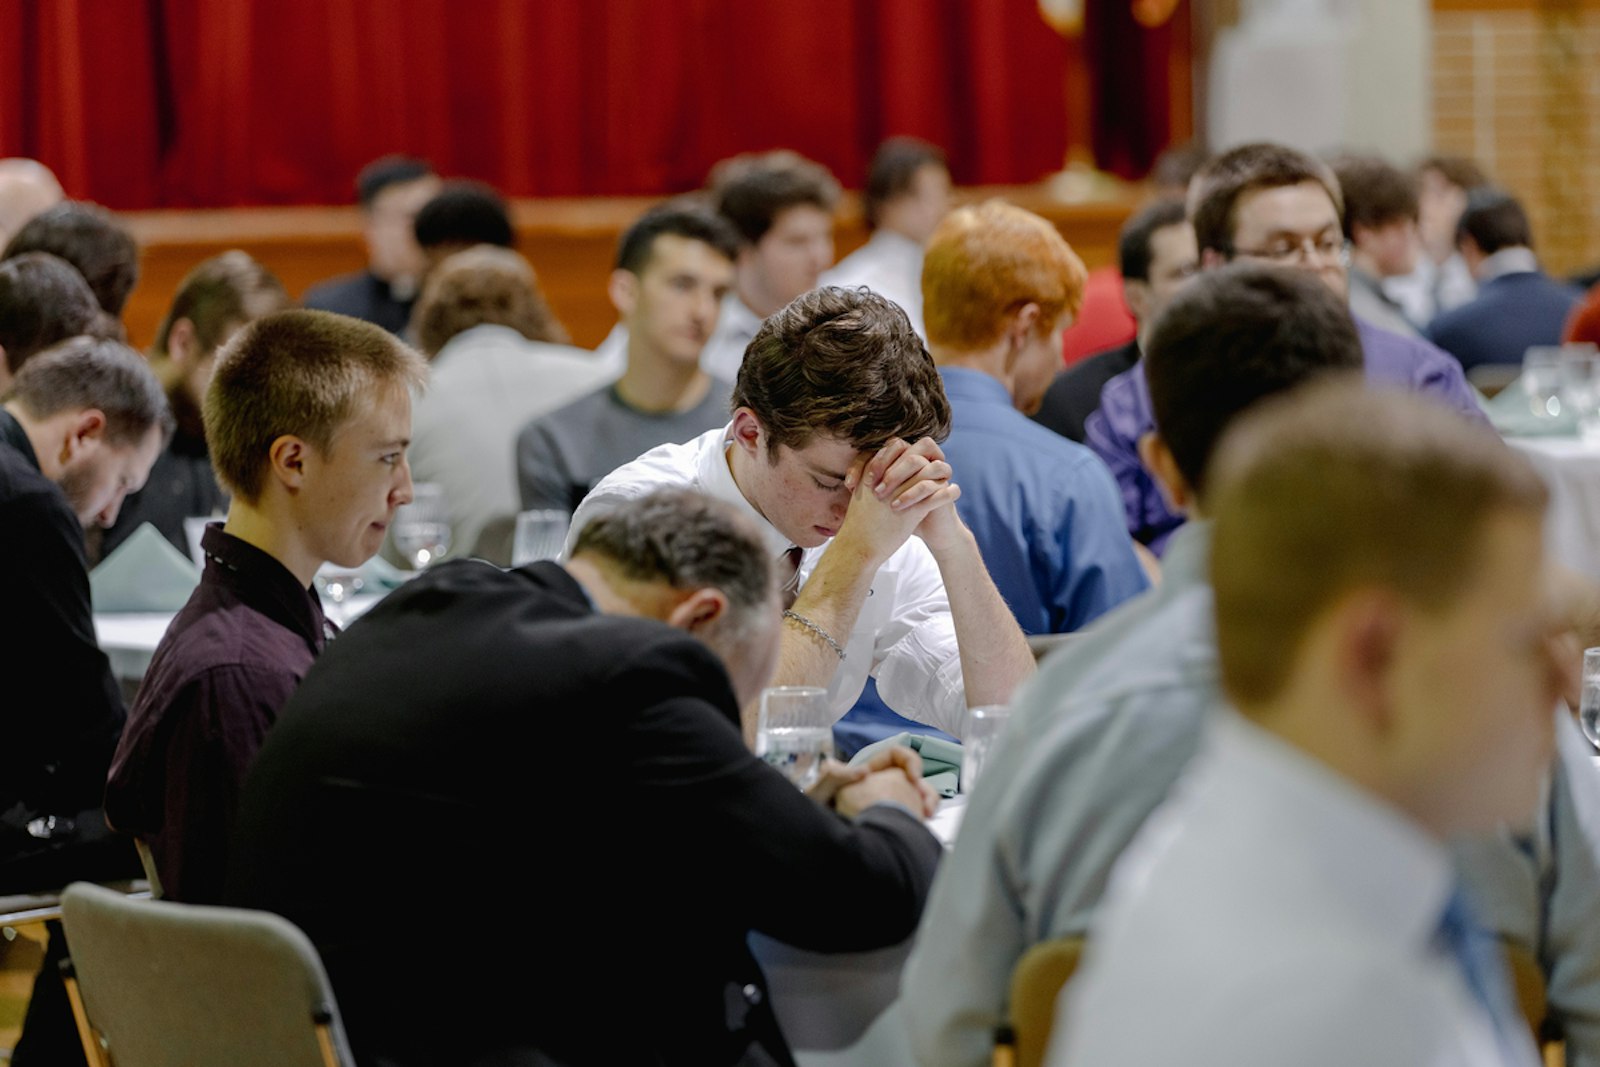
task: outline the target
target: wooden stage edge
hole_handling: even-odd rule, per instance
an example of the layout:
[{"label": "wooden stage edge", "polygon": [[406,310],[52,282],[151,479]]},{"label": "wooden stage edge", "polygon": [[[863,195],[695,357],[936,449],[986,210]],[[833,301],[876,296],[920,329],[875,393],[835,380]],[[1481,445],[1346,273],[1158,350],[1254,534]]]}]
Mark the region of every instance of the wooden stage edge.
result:
[{"label": "wooden stage edge", "polygon": [[[314,283],[339,274],[360,270],[365,261],[360,212],[354,207],[311,206],[120,213],[142,246],[141,278],[123,314],[131,345],[147,349],[182,277],[202,260],[234,248],[244,249],[274,272],[296,300]],[[613,325],[616,317],[605,292],[619,233],[660,197],[622,198],[554,198],[512,202],[519,251],[533,263],[544,292],[576,344],[593,348]],[[1145,197],[1136,185],[1105,199],[1068,203],[1041,186],[971,187],[957,191],[959,201],[970,202],[998,196],[1035,211],[1055,224],[1091,268],[1115,263],[1117,234],[1126,217]],[[868,237],[857,198],[847,195],[837,214],[836,253],[842,258]]]}]

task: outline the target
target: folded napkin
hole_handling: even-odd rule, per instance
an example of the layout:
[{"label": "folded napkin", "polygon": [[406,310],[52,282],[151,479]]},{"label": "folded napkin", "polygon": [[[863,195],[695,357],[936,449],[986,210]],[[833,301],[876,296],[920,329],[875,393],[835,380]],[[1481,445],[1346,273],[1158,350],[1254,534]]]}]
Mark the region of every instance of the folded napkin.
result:
[{"label": "folded napkin", "polygon": [[1491,422],[1501,434],[1511,436],[1573,436],[1578,430],[1576,417],[1564,410],[1558,415],[1536,415],[1531,408],[1529,399],[1518,378],[1494,397],[1481,403]]},{"label": "folded napkin", "polygon": [[919,752],[922,760],[924,778],[944,797],[956,796],[963,751],[959,744],[937,737],[907,732],[901,732],[859,749],[849,762],[853,765],[864,763],[890,746],[901,745]]},{"label": "folded napkin", "polygon": [[90,576],[93,609],[103,613],[175,612],[182,608],[198,583],[200,575],[198,568],[150,523],[144,523],[96,567]]}]

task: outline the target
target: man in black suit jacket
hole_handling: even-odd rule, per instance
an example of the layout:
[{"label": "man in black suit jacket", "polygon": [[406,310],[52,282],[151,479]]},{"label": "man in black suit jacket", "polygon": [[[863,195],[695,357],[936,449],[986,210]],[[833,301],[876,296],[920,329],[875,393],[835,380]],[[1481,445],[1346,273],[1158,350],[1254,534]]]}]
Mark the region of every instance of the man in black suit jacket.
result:
[{"label": "man in black suit jacket", "polygon": [[[507,572],[477,561],[449,561],[395,592],[327,649],[280,717],[245,786],[230,865],[228,901],[278,911],[305,929],[323,954],[359,1061],[372,1064],[790,1064],[746,937],[754,929],[807,949],[846,951],[898,943],[914,930],[941,848],[919,820],[933,809],[908,751],[866,770],[837,767],[810,800],[743,746],[738,709],[758,692],[774,665],[779,610],[761,535],[720,503],[677,489],[654,494],[597,519],[580,534],[566,568],[546,561]],[[413,967],[424,916],[444,901],[460,902],[466,935],[452,940],[464,981],[440,984]]]},{"label": "man in black suit jacket", "polygon": [[1502,191],[1488,188],[1472,192],[1457,228],[1457,246],[1480,286],[1474,299],[1434,318],[1428,328],[1429,339],[1456,357],[1467,371],[1484,364],[1520,364],[1528,346],[1560,344],[1565,322],[1582,295],[1579,290],[1550,278],[1540,268],[1533,250],[1530,224],[1519,202]]},{"label": "man in black suit jacket", "polygon": [[[1193,229],[1186,217],[1182,199],[1169,199],[1154,202],[1131,217],[1121,230],[1118,253],[1125,302],[1138,323],[1141,337],[1168,301],[1198,271],[1198,251]],[[1094,354],[1057,374],[1032,419],[1079,444],[1085,441],[1084,422],[1099,406],[1102,387],[1112,378],[1132,367],[1141,358],[1140,342],[1137,338],[1124,345]]]}]

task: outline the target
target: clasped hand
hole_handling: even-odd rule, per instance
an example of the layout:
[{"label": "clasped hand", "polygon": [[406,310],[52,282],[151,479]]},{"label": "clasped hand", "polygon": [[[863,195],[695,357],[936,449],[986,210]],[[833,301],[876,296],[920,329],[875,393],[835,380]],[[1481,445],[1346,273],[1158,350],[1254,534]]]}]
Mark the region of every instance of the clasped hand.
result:
[{"label": "clasped hand", "polygon": [[933,816],[940,802],[939,793],[923,778],[920,755],[908,747],[896,745],[890,747],[864,763],[849,765],[830,759],[824,761],[819,778],[807,791],[810,798],[852,819],[873,804],[887,802],[899,804],[926,819]]},{"label": "clasped hand", "polygon": [[951,505],[960,497],[960,488],[950,480],[952,471],[937,443],[925,437],[912,444],[896,438],[883,446],[875,455],[859,460],[847,474],[846,484],[853,495],[836,540],[858,547],[872,560],[885,560],[915,533],[932,547],[954,535],[960,524]]}]

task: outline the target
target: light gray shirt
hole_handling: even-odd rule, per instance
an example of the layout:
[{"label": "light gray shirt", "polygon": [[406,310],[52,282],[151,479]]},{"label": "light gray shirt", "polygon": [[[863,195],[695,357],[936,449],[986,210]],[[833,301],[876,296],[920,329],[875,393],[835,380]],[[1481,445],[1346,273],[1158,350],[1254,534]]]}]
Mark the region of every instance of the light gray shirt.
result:
[{"label": "light gray shirt", "polygon": [[[1174,535],[1165,560],[1163,585],[1107,614],[1082,637],[1051,656],[1017,697],[1010,730],[971,800],[955,845],[937,877],[902,987],[901,1008],[921,1067],[976,1067],[990,1060],[994,1027],[1006,1019],[1011,972],[1025,949],[1042,940],[1088,934],[1114,864],[1151,813],[1163,802],[1199,746],[1206,721],[1223,703],[1218,685],[1211,591],[1204,574],[1210,526],[1192,521]],[[1460,844],[1452,851],[1484,925],[1533,951],[1546,971],[1551,1012],[1566,1025],[1569,1065],[1600,1065],[1600,782],[1567,720],[1541,832],[1534,842],[1504,836]]]},{"label": "light gray shirt", "polygon": [[516,439],[517,477],[523,509],[558,509],[572,512],[595,485],[608,474],[661,444],[682,444],[711,429],[721,428],[729,418],[731,385],[714,377],[704,398],[692,408],[679,412],[657,413],[640,411],[623,401],[613,384],[595,391],[527,424]]}]

